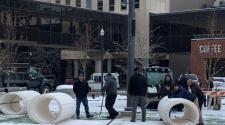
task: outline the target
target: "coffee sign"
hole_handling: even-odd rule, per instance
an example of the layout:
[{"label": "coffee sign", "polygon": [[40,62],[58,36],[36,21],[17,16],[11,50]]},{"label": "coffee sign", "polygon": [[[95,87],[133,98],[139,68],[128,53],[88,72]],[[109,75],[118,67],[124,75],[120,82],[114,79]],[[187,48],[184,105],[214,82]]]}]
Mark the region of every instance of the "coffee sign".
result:
[{"label": "coffee sign", "polygon": [[221,48],[222,49],[221,45],[222,46],[221,44],[213,44],[211,45],[201,45],[199,46],[199,50],[201,54],[214,54],[221,53],[222,52]]}]

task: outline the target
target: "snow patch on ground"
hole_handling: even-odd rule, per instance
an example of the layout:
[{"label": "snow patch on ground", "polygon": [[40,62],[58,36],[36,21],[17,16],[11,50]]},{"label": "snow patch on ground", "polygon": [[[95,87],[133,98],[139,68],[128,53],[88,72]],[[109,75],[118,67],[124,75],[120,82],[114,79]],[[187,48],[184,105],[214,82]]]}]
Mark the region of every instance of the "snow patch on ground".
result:
[{"label": "snow patch on ground", "polygon": [[[101,117],[99,117],[99,114],[103,97],[100,96],[95,98],[90,97],[88,98],[89,102],[90,112],[95,115],[93,119],[87,119],[85,115],[84,107],[81,105],[81,119],[79,120],[76,119],[75,116],[69,120],[61,122],[57,125],[105,125],[110,121],[104,118],[108,115],[107,111],[104,106],[105,105],[103,102],[103,108]],[[141,123],[141,112],[140,108],[138,108],[137,119],[136,123],[131,123],[130,121],[130,117],[119,118],[114,120],[110,125],[128,125],[126,124],[133,125],[150,125],[148,124],[155,125],[164,125],[163,121],[159,121],[159,115],[157,111],[153,111],[149,110],[147,112],[147,121],[143,123],[142,121]],[[216,111],[211,109],[207,109],[205,106],[203,109],[203,117],[206,124],[207,125],[225,125],[225,98],[222,98],[222,108],[220,111]],[[2,115],[0,112],[0,125],[35,125],[28,117],[27,115],[19,116],[10,116]],[[122,96],[118,95],[117,100],[115,104],[115,109],[120,112],[124,111],[124,110],[126,106],[126,96]],[[51,111],[55,112],[59,111],[58,110],[57,102],[53,101],[50,103],[50,107],[49,107]],[[179,117],[184,113],[180,112],[172,112],[171,116],[175,118],[175,117]],[[49,124],[41,124],[44,125],[51,125]]]},{"label": "snow patch on ground", "polygon": [[59,85],[61,86],[57,86],[56,89],[57,90],[66,90],[64,89],[72,90],[73,89],[73,85]]}]

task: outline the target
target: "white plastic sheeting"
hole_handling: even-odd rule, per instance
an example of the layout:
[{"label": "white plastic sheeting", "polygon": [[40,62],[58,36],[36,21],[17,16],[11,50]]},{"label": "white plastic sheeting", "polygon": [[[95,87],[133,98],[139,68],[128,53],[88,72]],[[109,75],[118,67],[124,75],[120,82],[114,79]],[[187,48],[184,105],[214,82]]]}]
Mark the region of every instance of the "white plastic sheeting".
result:
[{"label": "white plastic sheeting", "polygon": [[[74,99],[70,96],[66,94],[62,93],[50,93],[48,94],[43,94],[36,97],[31,101],[33,102],[29,104],[28,109],[28,114],[31,120],[37,123],[43,124],[47,123],[51,123],[54,124],[67,119],[71,118],[75,113],[75,109],[76,107]],[[49,105],[51,101],[55,101],[58,105],[58,111],[56,112],[51,111]]]},{"label": "white plastic sheeting", "polygon": [[[167,96],[162,99],[161,100],[158,105],[158,111],[160,116],[167,125],[196,125],[198,123],[199,119],[199,111],[196,105],[192,102],[188,100],[181,98],[168,98]],[[171,119],[169,116],[169,113],[172,108],[173,107],[178,104],[183,104],[184,106],[184,115],[182,117],[178,118]]]},{"label": "white plastic sheeting", "polygon": [[27,107],[29,102],[30,104],[30,100],[36,96],[41,94],[37,93],[39,92],[33,91],[20,91],[18,92],[12,92],[5,94],[0,97],[0,110],[3,114],[12,115],[18,115],[25,114],[27,111]]}]

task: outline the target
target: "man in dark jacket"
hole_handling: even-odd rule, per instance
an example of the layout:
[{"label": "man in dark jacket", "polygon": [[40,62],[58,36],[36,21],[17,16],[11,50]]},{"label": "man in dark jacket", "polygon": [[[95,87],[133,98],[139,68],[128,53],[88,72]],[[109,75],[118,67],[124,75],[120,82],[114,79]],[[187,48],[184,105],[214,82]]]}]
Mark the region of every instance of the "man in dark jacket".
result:
[{"label": "man in dark jacket", "polygon": [[140,73],[140,69],[139,68],[135,68],[134,70],[134,74],[133,75],[130,79],[129,84],[128,93],[131,97],[132,103],[131,102],[132,106],[132,115],[131,122],[135,122],[136,120],[136,112],[138,104],[140,104],[142,112],[142,122],[145,122],[146,120],[146,109],[145,107],[146,103],[147,87],[147,81],[145,77]]},{"label": "man in dark jacket", "polygon": [[[168,97],[171,98],[183,98],[188,100],[194,103],[199,110],[199,123],[196,125],[204,125],[204,120],[203,122],[202,114],[199,108],[198,99],[196,96],[196,95],[193,94],[188,91],[182,87],[181,88],[179,84],[175,84],[174,87],[174,91],[170,93]],[[167,89],[169,88],[168,86]]]},{"label": "man in dark jacket", "polygon": [[80,119],[80,105],[82,101],[83,104],[85,109],[86,117],[89,118],[93,117],[93,115],[90,115],[89,110],[87,95],[88,93],[91,89],[88,84],[85,80],[83,75],[81,74],[79,75],[79,79],[78,81],[74,83],[73,88],[73,90],[76,95],[76,115],[77,119]]},{"label": "man in dark jacket", "polygon": [[188,79],[187,82],[188,88],[189,88],[191,93],[195,95],[198,99],[200,111],[202,108],[203,103],[207,100],[206,99],[205,96],[203,92],[199,86],[200,85],[198,85],[190,79]]},{"label": "man in dark jacket", "polygon": [[[170,93],[169,93],[168,97],[171,98],[183,98],[189,100],[189,101],[194,102],[196,98],[196,96],[192,94],[188,91],[182,87],[179,86],[181,85],[175,84],[174,87],[174,91]],[[167,87],[165,88],[169,90],[170,89],[169,86],[165,86]]]},{"label": "man in dark jacket", "polygon": [[111,73],[108,73],[105,80],[105,84],[103,88],[106,92],[106,97],[105,104],[107,111],[108,109],[109,116],[107,118],[113,119],[119,114],[113,107],[113,106],[115,103],[117,96],[117,85],[116,78],[111,75]]},{"label": "man in dark jacket", "polygon": [[187,77],[186,79],[185,74],[182,74],[180,80],[179,78],[179,83],[184,89],[188,90],[187,81]]}]

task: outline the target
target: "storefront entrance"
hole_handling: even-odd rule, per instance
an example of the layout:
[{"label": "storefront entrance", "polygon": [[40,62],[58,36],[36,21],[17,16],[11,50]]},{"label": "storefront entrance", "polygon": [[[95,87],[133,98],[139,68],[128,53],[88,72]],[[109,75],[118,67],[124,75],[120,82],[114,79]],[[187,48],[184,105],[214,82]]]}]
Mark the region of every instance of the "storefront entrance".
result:
[{"label": "storefront entrance", "polygon": [[197,74],[197,75],[202,86],[202,87],[207,88],[207,79],[211,76],[207,74],[214,74],[218,72],[224,72],[225,70],[225,65],[223,65],[225,56],[225,39],[193,39],[191,43],[191,72]]}]

